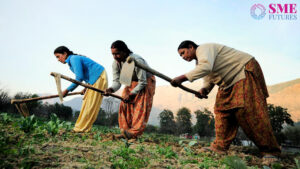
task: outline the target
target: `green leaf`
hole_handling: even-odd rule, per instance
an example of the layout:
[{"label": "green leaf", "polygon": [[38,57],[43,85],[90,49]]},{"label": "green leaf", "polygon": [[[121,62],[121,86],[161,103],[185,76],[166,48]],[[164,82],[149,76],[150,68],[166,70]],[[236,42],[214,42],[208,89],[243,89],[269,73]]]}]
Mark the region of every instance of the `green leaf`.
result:
[{"label": "green leaf", "polygon": [[194,146],[196,143],[197,145],[197,141],[190,141],[189,144],[190,147]]},{"label": "green leaf", "polygon": [[246,164],[243,160],[236,156],[227,156],[227,157],[223,159],[225,160],[223,160],[225,164],[226,164],[234,169],[247,169],[247,165]]},{"label": "green leaf", "polygon": [[300,169],[300,161],[299,160],[295,158],[294,160],[295,160],[296,165],[297,169]]}]

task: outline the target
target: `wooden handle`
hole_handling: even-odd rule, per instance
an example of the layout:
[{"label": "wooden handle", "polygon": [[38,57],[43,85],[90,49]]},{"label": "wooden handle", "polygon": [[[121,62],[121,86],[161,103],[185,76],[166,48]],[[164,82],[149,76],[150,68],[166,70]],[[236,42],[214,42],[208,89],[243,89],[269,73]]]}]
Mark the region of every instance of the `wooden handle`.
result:
[{"label": "wooden handle", "polygon": [[[90,85],[86,84],[83,83],[71,78],[61,74],[61,78],[62,78],[76,84],[83,86],[87,88],[101,93],[102,94],[106,93],[102,90],[96,88]],[[119,99],[123,101],[125,100],[121,97],[117,95],[113,94],[108,94],[108,95]],[[59,73],[51,72],[51,74],[50,75],[54,76]]]},{"label": "wooden handle", "polygon": [[[32,98],[24,99],[13,99],[11,100],[11,104],[20,103],[29,102],[41,100],[55,98],[60,96],[58,95],[51,95],[49,96],[45,96]],[[82,92],[75,92],[67,94],[67,96],[78,95],[78,94],[82,94]]]},{"label": "wooden handle", "polygon": [[[162,74],[159,72],[145,65],[140,63],[137,61],[133,59],[131,60],[134,60],[136,66],[138,66],[138,67],[147,71],[165,80],[169,82],[173,81],[172,80],[171,78],[163,74]],[[186,91],[194,94],[198,94],[198,92],[189,88],[186,87],[180,84],[179,86],[178,84],[178,87]]]}]

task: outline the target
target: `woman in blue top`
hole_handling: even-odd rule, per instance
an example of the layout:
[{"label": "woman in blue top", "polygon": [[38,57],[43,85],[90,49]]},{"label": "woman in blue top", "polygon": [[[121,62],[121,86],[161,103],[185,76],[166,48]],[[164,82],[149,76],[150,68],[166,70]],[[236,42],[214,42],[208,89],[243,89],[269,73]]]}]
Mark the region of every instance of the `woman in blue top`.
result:
[{"label": "woman in blue top", "polygon": [[[66,47],[64,46],[60,46],[54,50],[54,54],[58,60],[60,62],[64,64],[68,64],[71,70],[75,75],[77,81],[84,81],[92,86],[101,90],[106,90],[108,85],[106,72],[103,66],[99,64],[87,57],[75,54]],[[91,130],[92,126],[96,119],[100,108],[103,96],[98,92],[88,89],[84,93],[83,101],[80,113],[73,130],[76,132],[88,132]],[[69,92],[74,90],[78,85],[73,82],[69,87],[62,92],[63,96],[66,96]]]}]

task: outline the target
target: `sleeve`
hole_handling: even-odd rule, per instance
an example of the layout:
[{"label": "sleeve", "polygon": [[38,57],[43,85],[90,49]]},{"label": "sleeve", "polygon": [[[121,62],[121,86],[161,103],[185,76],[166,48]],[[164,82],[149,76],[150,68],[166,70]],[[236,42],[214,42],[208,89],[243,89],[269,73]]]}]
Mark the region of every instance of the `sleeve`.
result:
[{"label": "sleeve", "polygon": [[[144,89],[144,88],[147,84],[147,75],[146,71],[136,66],[135,69],[136,74],[138,79],[138,84],[131,92],[132,94],[136,94],[143,89]],[[139,58],[137,58],[136,61],[141,63],[146,64],[144,63],[145,61],[143,59]]]},{"label": "sleeve", "polygon": [[201,78],[207,75],[212,71],[215,59],[217,55],[218,54],[217,49],[213,44],[206,44],[199,46],[196,51],[197,60],[198,62],[195,68],[191,71],[185,74],[185,75],[190,82],[192,82],[197,79]]},{"label": "sleeve", "polygon": [[209,94],[215,85],[214,83],[210,82],[208,75],[207,77],[206,75],[203,79],[203,84],[202,88],[205,88],[206,89]]},{"label": "sleeve", "polygon": [[[75,78],[76,80],[81,82],[81,80],[82,82],[84,78],[83,67],[81,60],[79,57],[72,57],[70,61],[71,64],[73,68],[75,76],[77,77]],[[72,83],[67,89],[67,90],[72,91],[79,86],[77,85],[79,84]]]},{"label": "sleeve", "polygon": [[120,73],[120,69],[116,62],[114,61],[112,65],[113,77],[113,83],[111,87],[109,88],[112,88],[114,92],[120,89],[121,85],[120,81],[119,83]]}]

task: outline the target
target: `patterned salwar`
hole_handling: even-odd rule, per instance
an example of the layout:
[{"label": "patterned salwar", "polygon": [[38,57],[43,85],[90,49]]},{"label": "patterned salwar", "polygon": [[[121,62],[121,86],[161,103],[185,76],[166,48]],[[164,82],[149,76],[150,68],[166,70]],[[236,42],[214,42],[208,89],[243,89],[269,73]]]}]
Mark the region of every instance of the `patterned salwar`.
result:
[{"label": "patterned salwar", "polygon": [[[93,124],[96,120],[99,112],[103,97],[99,92],[94,91],[90,89],[87,89],[84,96],[82,105],[80,113],[73,130],[76,132],[89,132],[91,129]],[[104,91],[108,86],[107,79],[107,75],[105,70],[104,70],[98,79],[92,86],[96,88]]]},{"label": "patterned salwar", "polygon": [[239,125],[243,130],[250,140],[251,139],[260,150],[262,154],[272,154],[276,155],[280,153],[280,148],[273,133],[268,114],[266,98],[268,97],[268,93],[263,74],[258,62],[253,58],[245,66],[245,70],[246,78],[239,81],[231,87],[225,90],[219,89],[217,94],[214,114],[215,112],[215,122],[216,138],[211,147],[221,150],[227,150],[237,133]]},{"label": "patterned salwar", "polygon": [[[148,121],[150,115],[151,107],[152,109],[153,98],[155,91],[155,89],[156,81],[154,76],[150,76],[152,77],[147,78],[147,86],[138,93],[135,98],[133,103],[127,103],[121,102],[119,110],[119,119],[118,117],[119,125],[120,129],[126,130],[126,132],[127,132],[135,138],[141,135],[142,135]],[[135,88],[138,83],[137,81],[132,81],[131,86],[125,87],[123,91],[122,96],[124,97],[130,94],[131,91]]]}]

